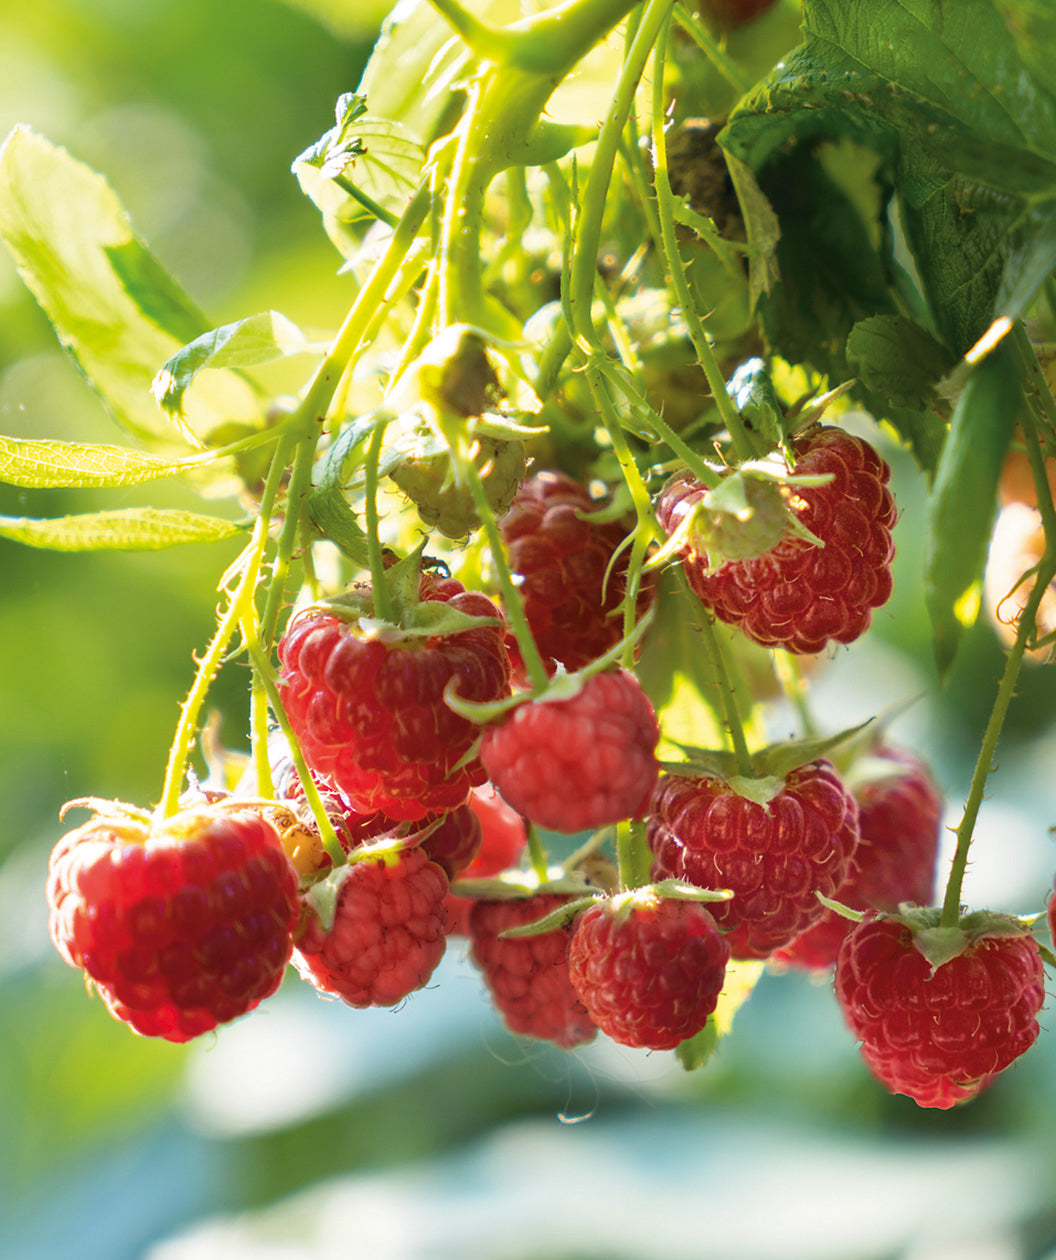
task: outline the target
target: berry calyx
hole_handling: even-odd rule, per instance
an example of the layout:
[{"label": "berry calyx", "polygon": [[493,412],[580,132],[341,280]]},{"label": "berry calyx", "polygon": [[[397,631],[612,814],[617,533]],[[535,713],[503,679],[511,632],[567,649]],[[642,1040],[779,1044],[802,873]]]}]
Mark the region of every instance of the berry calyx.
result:
[{"label": "berry calyx", "polygon": [[572,900],[561,894],[540,893],[532,896],[502,900],[477,900],[470,909],[468,927],[472,958],[483,974],[492,998],[510,1032],[550,1041],[566,1049],[592,1040],[598,1031],[579,998],[569,976],[568,951],[574,924],[568,922],[553,930],[526,936],[503,937],[505,931],[541,920]]},{"label": "berry calyx", "polygon": [[[787,502],[798,521],[824,545],[790,534],[764,554],[752,559],[726,561],[713,571],[708,556],[689,543],[683,553],[683,569],[692,591],[721,621],[737,626],[755,642],[801,654],[819,653],[831,641],[847,644],[859,637],[871,624],[872,610],[884,604],[891,594],[892,528],[897,513],[887,485],[891,471],[869,443],[834,427],[818,426],[796,439],[793,476],[832,475],[826,485],[786,487]],[[709,491],[687,473],[666,486],[656,506],[659,523],[670,536],[676,532],[685,517]]]},{"label": "berry calyx", "polygon": [[598,901],[578,915],[569,951],[569,973],[574,987],[594,1022],[611,1039],[623,1045],[658,1050],[671,1049],[702,1030],[717,1004],[731,951],[708,909],[696,901],[666,899],[647,887]]},{"label": "berry calyx", "polygon": [[421,848],[385,841],[365,848],[302,898],[302,910],[292,961],[299,973],[323,993],[339,997],[353,1007],[392,1006],[426,983],[442,957],[446,944],[444,900],[449,885],[443,870]]},{"label": "berry calyx", "polygon": [[906,1094],[923,1107],[946,1109],[974,1097],[1034,1043],[1039,1031],[1037,1015],[1046,997],[1042,961],[1037,943],[1025,928],[1010,924],[1007,934],[968,935],[959,953],[935,966],[922,951],[918,934],[900,918],[869,915],[847,935],[840,949],[835,976],[836,995],[852,1033],[860,1040],[862,1057],[877,1079],[893,1093]]},{"label": "berry calyx", "polygon": [[274,826],[255,810],[200,806],[160,820],[129,812],[103,813],[61,839],[51,854],[48,883],[51,939],[68,964],[83,969],[113,1014],[140,1034],[182,1043],[252,1010],[279,987],[292,949],[292,934],[297,918],[297,880]]},{"label": "berry calyx", "polygon": [[336,612],[314,607],[294,616],[279,646],[281,699],[308,765],[338,788],[360,815],[380,813],[400,822],[455,810],[486,777],[477,757],[467,757],[477,737],[478,727],[445,704],[444,689],[451,683],[459,696],[477,702],[496,701],[509,694],[509,667],[502,624],[494,604],[482,594],[466,591],[458,581],[424,574],[419,589],[422,605],[439,604],[471,618],[492,618],[495,624],[472,624],[466,629],[407,635],[377,626],[366,614],[347,619]]},{"label": "berry calyx", "polygon": [[580,679],[579,689],[565,699],[557,689],[515,706],[498,724],[485,728],[479,755],[492,782],[512,809],[542,828],[571,834],[642,815],[659,770],[654,751],[660,737],[653,709],[636,678],[626,670],[614,669]]},{"label": "berry calyx", "polygon": [[829,761],[815,760],[790,771],[764,804],[743,793],[750,786],[712,774],[687,776],[672,774],[662,776],[653,795],[647,829],[647,840],[654,855],[653,879],[678,878],[706,889],[731,889],[733,900],[710,907],[714,919],[726,933],[734,959],[767,958],[820,918],[824,908],[815,893],[832,898],[845,878],[859,838],[858,806]]}]

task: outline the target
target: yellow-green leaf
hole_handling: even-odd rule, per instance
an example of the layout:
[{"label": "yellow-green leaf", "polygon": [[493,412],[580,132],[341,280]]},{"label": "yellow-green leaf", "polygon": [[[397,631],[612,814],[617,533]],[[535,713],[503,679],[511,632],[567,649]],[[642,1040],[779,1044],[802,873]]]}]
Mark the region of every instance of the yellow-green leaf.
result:
[{"label": "yellow-green leaf", "polygon": [[157,550],[187,543],[217,541],[240,533],[240,527],[231,521],[178,509],[161,509],[143,507],[42,519],[0,516],[0,537],[38,548],[63,551],[126,550]]},{"label": "yellow-green leaf", "polygon": [[67,443],[53,440],[25,440],[0,435],[0,481],[27,488],[85,487],[112,487],[133,485],[180,471],[180,463],[127,448],[104,445]]}]

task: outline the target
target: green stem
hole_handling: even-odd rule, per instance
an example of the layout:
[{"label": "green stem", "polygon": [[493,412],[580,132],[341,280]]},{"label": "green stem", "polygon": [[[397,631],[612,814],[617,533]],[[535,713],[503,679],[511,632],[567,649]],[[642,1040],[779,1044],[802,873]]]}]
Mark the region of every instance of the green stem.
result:
[{"label": "green stem", "polygon": [[269,660],[256,645],[251,644],[249,649],[254,668],[267,695],[272,709],[287,740],[294,765],[304,793],[319,831],[321,840],[334,866],[342,865],[346,859],[344,850],[337,836],[293,731],[281,700]]},{"label": "green stem", "polygon": [[695,14],[680,6],[676,6],[674,13],[675,19],[706,57],[727,80],[741,97],[753,86],[751,80],[741,71],[704,27]]},{"label": "green stem", "polygon": [[807,685],[798,657],[791,653],[778,649],[774,655],[775,673],[784,693],[797,713],[804,737],[815,738],[819,733],[807,700]]},{"label": "green stem", "polygon": [[652,131],[654,162],[654,179],[663,250],[670,275],[689,335],[720,415],[729,433],[735,452],[740,460],[752,460],[757,453],[728,390],[705,327],[697,311],[678,244],[674,218],[674,198],[669,181],[664,123],[663,73],[670,22],[669,17],[664,22],[657,38],[653,71]]},{"label": "green stem", "polygon": [[739,772],[744,777],[754,777],[755,773],[745,735],[743,723],[737,700],[736,692],[728,671],[723,651],[714,627],[714,619],[705,611],[698,622],[709,663],[719,689],[726,720],[726,724],[736,758]]},{"label": "green stem", "polygon": [[527,847],[531,869],[537,876],[540,882],[546,882],[549,876],[548,855],[540,839],[536,825],[532,823],[528,823],[526,830]]},{"label": "green stem", "polygon": [[507,617],[513,630],[532,690],[543,691],[550,680],[526,618],[520,592],[513,580],[496,520],[486,496],[479,472],[474,461],[468,458],[464,450],[451,453],[460,465],[469,485],[477,513],[484,529]]},{"label": "green stem", "polygon": [[[256,785],[256,795],[270,799],[274,799],[274,787],[271,771],[269,752],[268,707],[265,689],[258,672],[254,667],[252,677],[250,701],[250,733],[251,755]],[[242,632],[244,640],[260,650],[255,638],[255,626],[243,619]]]},{"label": "green stem", "polygon": [[365,459],[365,518],[374,615],[381,620],[392,623],[395,619],[394,609],[386,581],[383,551],[380,535],[380,522],[377,501],[379,462],[387,423],[385,418],[379,417],[371,436]]}]

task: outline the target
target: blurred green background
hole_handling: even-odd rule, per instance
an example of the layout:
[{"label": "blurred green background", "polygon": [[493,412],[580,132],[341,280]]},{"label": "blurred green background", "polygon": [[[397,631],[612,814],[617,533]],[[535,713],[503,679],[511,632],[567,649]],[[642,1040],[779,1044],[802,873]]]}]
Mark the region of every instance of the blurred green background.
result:
[{"label": "blurred green background", "polygon": [[[430,986],[396,1011],[353,1012],[292,981],[262,1010],[200,1044],[182,1048],[138,1039],[110,1018],[47,941],[44,876],[63,801],[85,795],[156,801],[178,708],[213,624],[217,580],[235,551],[221,546],[109,557],[55,555],[0,542],[0,1237],[0,1257],[95,1260],[305,1260],[309,1258],[555,1260],[708,1256],[768,1260],[1023,1260],[1056,1256],[1056,1038],[1050,1029],[1017,1069],[965,1111],[929,1114],[873,1085],[844,1031],[829,988],[797,976],[765,976],[713,1064],[686,1077],[672,1059],[599,1044],[571,1055],[518,1043],[500,1028],[457,941]],[[330,125],[335,98],[356,85],[383,12],[364,0],[284,4],[258,0],[39,0],[0,15],[0,133],[25,122],[109,176],[144,236],[217,324],[272,306],[311,329],[335,327],[351,296],[337,257],[288,169],[291,159]],[[901,698],[921,697],[894,728],[931,760],[956,822],[1002,660],[992,632],[980,624],[944,690],[933,673],[920,585],[923,491],[906,457],[890,449],[901,510],[895,596],[868,637],[827,663],[813,683],[818,714],[833,728],[858,722]],[[1040,910],[1052,885],[1056,687],[1051,670],[1031,669],[1016,703],[980,826],[966,893],[975,904],[1016,911]],[[90,441],[118,439],[4,257],[0,255],[0,433]],[[159,491],[31,493],[0,486],[0,513],[32,516],[157,500]],[[216,684],[227,743],[244,742],[244,675],[234,666]],[[790,713],[772,712],[774,739],[795,729]]]}]

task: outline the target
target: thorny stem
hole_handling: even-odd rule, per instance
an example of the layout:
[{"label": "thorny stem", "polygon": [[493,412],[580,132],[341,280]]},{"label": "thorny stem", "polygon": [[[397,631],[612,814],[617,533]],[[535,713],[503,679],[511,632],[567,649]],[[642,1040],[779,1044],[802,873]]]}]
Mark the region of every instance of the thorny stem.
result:
[{"label": "thorny stem", "polygon": [[196,736],[201,709],[213,679],[240,624],[254,625],[256,617],[255,592],[259,580],[268,538],[270,522],[282,476],[285,471],[294,436],[285,432],[276,446],[261,498],[259,511],[250,540],[230,572],[241,570],[241,575],[204,656],[199,663],[193,683],[181,708],[180,718],[171,748],[157,814],[161,819],[177,813],[188,757]]},{"label": "thorny stem", "polygon": [[668,175],[664,118],[663,74],[670,23],[668,16],[657,37],[653,73],[652,130],[654,162],[654,182],[664,255],[688,332],[719,413],[730,435],[738,459],[751,460],[756,454],[751,439],[727,390],[725,381],[706,330],[697,312],[686,275],[685,265],[679,250],[673,212],[674,199]]},{"label": "thorny stem", "polygon": [[728,731],[740,774],[746,777],[754,777],[754,770],[745,735],[734,686],[727,668],[725,657],[715,631],[713,617],[705,611],[698,620],[706,653],[719,689]]},{"label": "thorny stem", "polygon": [[1042,450],[1031,407],[1025,414],[1026,445],[1032,468],[1045,527],[1046,547],[1035,569],[1033,584],[1027,602],[1017,621],[1016,637],[1006,659],[1005,667],[976,762],[962,819],[956,830],[957,843],[946,888],[940,922],[943,927],[955,927],[959,920],[962,887],[971,841],[998,743],[1015,690],[1015,686],[1026,650],[1035,632],[1039,606],[1056,574],[1056,515],[1049,490]]},{"label": "thorny stem", "polygon": [[476,510],[486,534],[494,571],[499,584],[506,613],[511,625],[533,691],[543,691],[550,680],[527,621],[521,596],[510,571],[497,522],[486,496],[479,472],[474,461],[462,450],[454,454],[461,465],[468,482]]},{"label": "thorny stem", "polygon": [[365,460],[365,500],[364,507],[374,615],[382,621],[394,622],[394,610],[385,577],[383,550],[380,535],[380,521],[377,502],[379,463],[387,422],[384,417],[379,417],[372,432]]},{"label": "thorny stem", "polygon": [[695,14],[680,5],[676,5],[674,12],[675,19],[706,57],[740,95],[744,95],[753,85],[706,30]]},{"label": "thorny stem", "polygon": [[249,649],[254,669],[267,695],[273,711],[286,738],[297,774],[320,834],[321,841],[335,867],[343,864],[347,857],[334,829],[302,753],[281,700],[269,660],[255,645],[250,644]]}]

